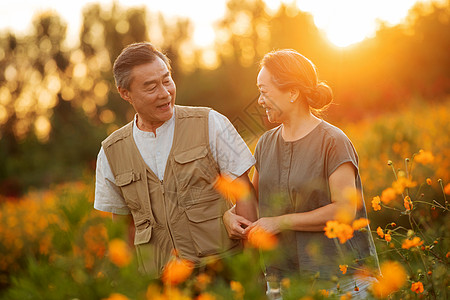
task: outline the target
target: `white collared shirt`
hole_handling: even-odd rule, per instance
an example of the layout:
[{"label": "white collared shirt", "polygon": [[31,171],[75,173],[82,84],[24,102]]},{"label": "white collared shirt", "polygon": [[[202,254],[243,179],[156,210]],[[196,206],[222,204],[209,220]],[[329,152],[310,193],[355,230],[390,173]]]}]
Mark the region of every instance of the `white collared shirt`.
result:
[{"label": "white collared shirt", "polygon": [[[223,115],[213,110],[209,111],[209,136],[210,148],[213,156],[220,168],[220,172],[229,176],[234,179],[242,175],[255,164],[255,160],[247,146],[230,121]],[[152,132],[141,131],[136,125],[136,117],[135,115],[133,126],[133,137],[139,151],[144,161],[161,181],[164,177],[164,173],[168,157],[172,146],[175,124],[175,112],[172,118],[156,129],[156,135]],[[103,211],[119,214],[131,214],[121,194],[120,189],[115,183],[115,179],[108,162],[102,146],[97,157],[95,197],[94,208]]]}]

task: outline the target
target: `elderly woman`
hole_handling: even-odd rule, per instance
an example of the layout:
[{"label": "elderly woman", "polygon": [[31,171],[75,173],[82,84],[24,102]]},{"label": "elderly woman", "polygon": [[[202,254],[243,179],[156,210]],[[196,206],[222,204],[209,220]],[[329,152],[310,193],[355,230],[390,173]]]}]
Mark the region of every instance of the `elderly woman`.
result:
[{"label": "elderly woman", "polygon": [[[321,110],[325,109],[332,101],[332,91],[328,85],[318,80],[317,69],[311,61],[294,50],[278,50],[265,55],[261,62],[261,68],[257,78],[257,85],[260,91],[258,102],[264,109],[270,122],[282,124],[264,133],[260,139],[255,150],[256,166],[253,182],[258,195],[260,219],[248,226],[241,234],[249,234],[258,227],[278,236],[280,240],[279,248],[281,252],[280,259],[273,261],[265,261],[266,275],[270,292],[272,286],[276,287],[282,278],[287,276],[320,274],[319,278],[326,280],[334,275],[343,277],[338,265],[350,261],[347,274],[340,281],[341,289],[353,292],[353,298],[365,298],[369,284],[367,280],[361,281],[352,273],[363,264],[371,264],[378,269],[378,261],[374,244],[368,225],[362,230],[355,231],[352,238],[342,244],[325,236],[324,231],[327,221],[335,220],[344,214],[348,220],[367,218],[362,192],[362,187],[359,173],[357,152],[348,137],[338,128],[319,118]],[[358,199],[357,203],[348,199]]]}]

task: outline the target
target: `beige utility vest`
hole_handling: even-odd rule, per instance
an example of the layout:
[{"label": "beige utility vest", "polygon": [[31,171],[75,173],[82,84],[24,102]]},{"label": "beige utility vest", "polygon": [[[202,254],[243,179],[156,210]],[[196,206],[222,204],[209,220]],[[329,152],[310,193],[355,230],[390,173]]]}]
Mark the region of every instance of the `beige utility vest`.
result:
[{"label": "beige utility vest", "polygon": [[154,276],[159,276],[170,257],[172,250],[176,249],[182,258],[188,259],[199,266],[205,263],[205,258],[212,255],[219,257],[239,251],[242,245],[240,241],[229,239],[222,220],[223,213],[232,206],[212,186],[220,172],[217,164],[210,151],[208,122],[209,108],[198,107],[176,106],[175,113],[175,127],[172,147],[167,162],[163,180],[159,180],[144,161],[134,141],[132,132],[133,122],[129,123],[109,136],[102,144],[116,182],[132,214],[135,226],[135,243],[139,264],[139,269],[144,273]]}]

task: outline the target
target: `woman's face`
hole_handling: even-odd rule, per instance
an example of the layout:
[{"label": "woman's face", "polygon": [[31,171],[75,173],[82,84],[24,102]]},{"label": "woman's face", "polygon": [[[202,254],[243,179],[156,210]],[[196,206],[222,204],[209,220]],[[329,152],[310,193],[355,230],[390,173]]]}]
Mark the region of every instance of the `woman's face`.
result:
[{"label": "woman's face", "polygon": [[289,113],[292,109],[292,103],[290,103],[291,98],[291,94],[288,90],[286,92],[279,90],[273,82],[272,78],[272,74],[263,66],[258,75],[257,80],[257,85],[259,89],[260,93],[258,100],[258,104],[262,106],[265,109],[269,122],[274,123],[283,123]]}]

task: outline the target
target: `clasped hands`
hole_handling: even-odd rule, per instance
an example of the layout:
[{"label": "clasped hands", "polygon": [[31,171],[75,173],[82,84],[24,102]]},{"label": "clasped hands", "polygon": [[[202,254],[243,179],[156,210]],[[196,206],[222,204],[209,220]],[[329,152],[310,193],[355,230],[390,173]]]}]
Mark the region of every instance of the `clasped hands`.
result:
[{"label": "clasped hands", "polygon": [[267,232],[275,235],[281,232],[281,216],[273,217],[265,217],[261,218],[254,222],[252,222],[241,216],[236,214],[235,207],[233,207],[225,212],[223,216],[223,221],[229,236],[232,239],[246,239],[248,234],[257,227],[261,228]]}]

